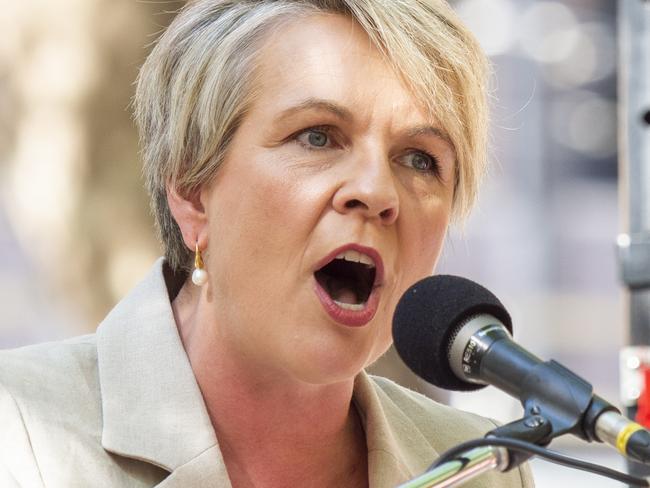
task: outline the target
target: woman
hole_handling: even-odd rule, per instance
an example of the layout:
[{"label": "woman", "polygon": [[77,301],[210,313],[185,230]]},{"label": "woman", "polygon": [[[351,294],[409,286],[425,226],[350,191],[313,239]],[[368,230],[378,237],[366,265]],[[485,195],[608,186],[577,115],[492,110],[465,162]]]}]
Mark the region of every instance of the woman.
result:
[{"label": "woman", "polygon": [[[494,425],[483,419],[442,406],[383,379],[369,377],[362,371],[390,347],[390,320],[399,297],[409,285],[433,271],[452,214],[462,216],[470,206],[483,165],[485,139],[484,60],[475,43],[443,0],[381,1],[372,0],[234,1],[199,0],[189,3],[163,35],[141,71],[136,96],[136,117],[141,131],[146,179],[166,253],[146,279],[109,314],[95,335],[3,353],[0,360],[0,416],[11,431],[0,453],[5,484],[24,486],[225,486],[244,487],[309,486],[390,487],[419,475],[440,452],[464,440],[482,435]],[[481,478],[474,486],[531,486],[525,470]]]}]

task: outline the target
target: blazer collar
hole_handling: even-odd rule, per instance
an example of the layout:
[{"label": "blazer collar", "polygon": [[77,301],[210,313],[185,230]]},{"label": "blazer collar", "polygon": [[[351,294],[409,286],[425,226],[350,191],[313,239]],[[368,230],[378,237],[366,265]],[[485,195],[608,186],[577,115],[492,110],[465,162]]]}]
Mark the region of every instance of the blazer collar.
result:
[{"label": "blazer collar", "polygon": [[[114,308],[100,325],[97,332],[98,362],[103,418],[102,446],[113,453],[150,462],[171,472],[207,451],[218,454],[217,440],[200,391],[177,330],[163,274],[164,259],[160,258],[155,264],[147,277]],[[212,461],[219,461],[223,469],[223,462],[220,455]]]}]

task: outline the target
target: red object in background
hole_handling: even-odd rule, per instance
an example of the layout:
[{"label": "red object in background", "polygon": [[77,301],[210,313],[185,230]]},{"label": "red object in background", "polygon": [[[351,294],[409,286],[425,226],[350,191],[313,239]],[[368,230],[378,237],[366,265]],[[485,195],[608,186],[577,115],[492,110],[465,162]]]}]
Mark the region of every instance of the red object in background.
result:
[{"label": "red object in background", "polygon": [[647,428],[650,428],[650,367],[646,366],[642,366],[643,383],[643,387],[637,403],[636,422]]}]

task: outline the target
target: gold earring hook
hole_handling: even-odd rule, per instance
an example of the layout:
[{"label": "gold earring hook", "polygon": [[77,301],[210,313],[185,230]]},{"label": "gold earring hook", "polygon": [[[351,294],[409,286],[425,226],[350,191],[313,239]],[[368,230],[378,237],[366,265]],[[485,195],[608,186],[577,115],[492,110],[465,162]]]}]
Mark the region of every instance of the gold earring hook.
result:
[{"label": "gold earring hook", "polygon": [[195,245],[195,268],[199,269],[203,269],[204,265],[199,248],[198,244],[198,240]]}]

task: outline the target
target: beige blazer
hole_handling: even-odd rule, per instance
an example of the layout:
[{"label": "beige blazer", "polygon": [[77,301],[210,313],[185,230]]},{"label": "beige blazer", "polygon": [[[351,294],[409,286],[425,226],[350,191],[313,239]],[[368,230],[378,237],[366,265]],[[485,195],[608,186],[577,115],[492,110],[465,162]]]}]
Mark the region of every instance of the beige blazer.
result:
[{"label": "beige blazer", "polygon": [[[0,352],[0,487],[51,488],[100,487],[157,487],[162,488],[229,487],[230,482],[207,411],[174,322],[161,259],[157,261],[149,275],[122,301],[112,310],[94,334],[63,341]],[[367,438],[370,487],[375,488],[393,487],[419,474],[444,450],[464,440],[481,436],[495,425],[485,419],[446,407],[384,379],[361,373],[356,380],[353,399],[361,415]],[[531,487],[532,481],[526,468],[506,474],[494,473],[470,482],[467,487]]]}]

